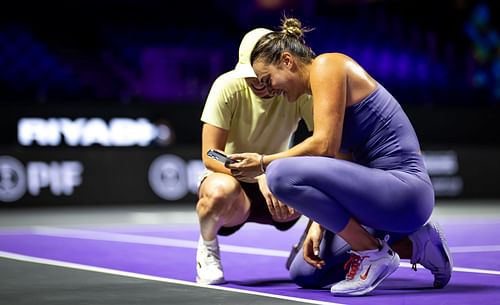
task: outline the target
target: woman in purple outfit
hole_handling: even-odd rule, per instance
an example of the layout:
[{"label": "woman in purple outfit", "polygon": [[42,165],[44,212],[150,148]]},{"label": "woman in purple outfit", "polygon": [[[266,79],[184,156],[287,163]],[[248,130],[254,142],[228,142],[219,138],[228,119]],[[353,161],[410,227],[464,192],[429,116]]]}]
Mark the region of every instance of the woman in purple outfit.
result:
[{"label": "woman in purple outfit", "polygon": [[[328,53],[316,56],[303,40],[304,29],[296,18],[285,18],[280,32],[268,33],[258,41],[251,55],[252,66],[259,80],[275,95],[283,94],[292,102],[306,92],[313,96],[314,132],[310,137],[286,151],[266,156],[253,153],[234,154],[229,157],[239,161],[228,166],[236,177],[251,177],[265,172],[270,190],[281,201],[294,208],[313,221],[303,245],[303,257],[297,256],[290,270],[292,278],[301,286],[310,287],[331,285],[333,295],[362,295],[371,291],[399,267],[400,258],[409,258],[413,264],[420,263],[434,274],[434,287],[445,287],[451,276],[452,260],[442,232],[437,224],[429,221],[434,205],[434,191],[423,161],[417,136],[408,118],[395,98],[350,57],[339,53]],[[350,267],[346,273],[341,266],[345,264]],[[381,231],[386,238],[377,239]]]}]

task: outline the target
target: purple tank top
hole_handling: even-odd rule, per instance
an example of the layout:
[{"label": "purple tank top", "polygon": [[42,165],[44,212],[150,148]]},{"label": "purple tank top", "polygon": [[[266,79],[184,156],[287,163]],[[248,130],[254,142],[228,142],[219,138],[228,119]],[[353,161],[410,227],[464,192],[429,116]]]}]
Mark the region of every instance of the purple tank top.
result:
[{"label": "purple tank top", "polygon": [[378,84],[377,88],[369,95],[357,104],[347,107],[345,113],[341,148],[342,152],[352,153],[355,162],[368,167],[386,170],[398,170],[416,174],[426,180],[429,180],[420,150],[420,145],[414,129],[409,119],[397,101],[382,85]]}]

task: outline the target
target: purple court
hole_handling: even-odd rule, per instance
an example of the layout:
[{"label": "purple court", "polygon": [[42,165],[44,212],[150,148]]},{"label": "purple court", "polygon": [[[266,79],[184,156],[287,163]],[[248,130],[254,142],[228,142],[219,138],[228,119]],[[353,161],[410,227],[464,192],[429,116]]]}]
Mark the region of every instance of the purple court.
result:
[{"label": "purple court", "polygon": [[[279,298],[289,298],[315,304],[445,304],[500,304],[500,235],[493,233],[500,229],[500,214],[490,214],[476,217],[440,215],[434,218],[440,222],[447,236],[454,260],[455,269],[450,283],[443,289],[432,289],[432,274],[419,265],[417,273],[411,269],[409,261],[403,260],[400,268],[367,297],[333,297],[328,289],[320,290],[301,289],[290,281],[284,265],[290,248],[304,229],[305,222],[301,221],[289,231],[280,232],[268,226],[248,223],[237,233],[229,237],[220,237],[222,259],[227,283],[218,287],[261,293]],[[4,227],[0,232],[0,257],[28,260],[42,263],[47,259],[56,265],[69,263],[147,276],[195,283],[195,258],[198,233],[197,223],[132,225],[51,225]]]}]

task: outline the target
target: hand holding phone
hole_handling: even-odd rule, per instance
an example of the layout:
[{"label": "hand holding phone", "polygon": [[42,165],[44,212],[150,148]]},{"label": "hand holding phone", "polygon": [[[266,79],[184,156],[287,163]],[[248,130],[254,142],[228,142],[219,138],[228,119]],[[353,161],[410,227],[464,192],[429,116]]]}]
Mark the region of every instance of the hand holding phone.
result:
[{"label": "hand holding phone", "polygon": [[208,149],[207,155],[212,158],[225,164],[235,163],[236,161],[227,157],[226,155],[218,151],[211,149],[209,151]]}]

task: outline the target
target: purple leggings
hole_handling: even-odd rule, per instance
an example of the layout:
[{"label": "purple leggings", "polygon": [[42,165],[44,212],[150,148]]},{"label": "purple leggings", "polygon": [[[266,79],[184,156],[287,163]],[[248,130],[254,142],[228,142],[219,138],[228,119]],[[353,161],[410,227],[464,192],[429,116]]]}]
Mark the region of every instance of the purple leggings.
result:
[{"label": "purple leggings", "polygon": [[[400,170],[384,170],[366,167],[352,162],[326,157],[293,157],[273,161],[266,170],[267,182],[272,193],[281,201],[294,208],[332,232],[337,233],[343,230],[351,217],[357,220],[360,224],[374,230],[371,232],[386,232],[390,234],[392,243],[398,239],[415,231],[427,222],[431,215],[434,205],[434,192],[430,181]],[[292,278],[300,285],[306,287],[320,287],[340,280],[344,273],[343,266],[350,246],[335,234],[325,234],[326,242],[322,242],[322,258],[331,262],[331,267],[316,271],[304,261],[300,252],[293,263],[291,269]]]},{"label": "purple leggings", "polygon": [[266,173],[268,185],[272,193],[281,201],[294,208],[331,231],[337,233],[343,230],[352,216],[361,224],[379,230],[403,233],[411,233],[427,222],[432,212],[434,205],[434,192],[431,184],[415,175],[401,171],[370,168],[352,162],[326,157],[294,157],[273,161],[268,167]]}]

